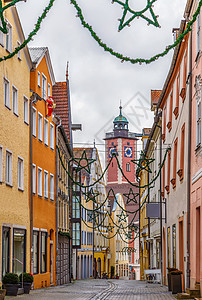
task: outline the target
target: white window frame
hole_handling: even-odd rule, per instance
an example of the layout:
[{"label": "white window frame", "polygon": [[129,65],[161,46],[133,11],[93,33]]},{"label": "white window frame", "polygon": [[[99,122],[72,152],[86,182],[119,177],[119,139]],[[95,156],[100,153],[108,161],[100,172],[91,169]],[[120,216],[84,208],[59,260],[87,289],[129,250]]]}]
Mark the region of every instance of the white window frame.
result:
[{"label": "white window frame", "polygon": [[41,75],[39,71],[37,73],[37,81],[38,87],[41,87]]},{"label": "white window frame", "polygon": [[126,164],[126,170],[127,172],[131,172],[131,167],[129,162],[127,163]]},{"label": "white window frame", "polygon": [[44,143],[47,147],[48,146],[48,142],[49,134],[48,135],[49,131],[49,123],[47,119],[45,117],[44,120]]},{"label": "white window frame", "polygon": [[[4,35],[2,31],[0,31],[0,44],[3,48],[4,46]],[[2,22],[0,19],[0,26],[2,26]]]},{"label": "white window frame", "polygon": [[42,98],[46,100],[47,96],[47,78],[42,72]]},{"label": "white window frame", "polygon": [[53,200],[54,202],[54,175],[50,173],[50,200]]},{"label": "white window frame", "polygon": [[10,102],[10,84],[9,80],[5,77],[3,78],[4,92],[4,103],[7,108],[11,109]]},{"label": "white window frame", "polygon": [[[38,196],[42,197],[42,168],[38,167],[37,172],[37,188]],[[40,173],[40,177],[39,175]]]},{"label": "white window frame", "polygon": [[[18,90],[13,84],[12,87],[12,100],[13,108],[13,112],[16,116],[20,116],[18,114]],[[16,98],[14,102],[14,99],[14,91],[16,94]]]},{"label": "white window frame", "polygon": [[37,121],[37,109],[34,107],[32,107],[32,115],[33,119],[32,126],[32,133],[35,138],[36,136],[36,131],[37,125],[36,127]]},{"label": "white window frame", "polygon": [[[13,155],[12,151],[11,151],[7,149],[6,150],[5,168],[5,181],[6,185],[12,186],[13,182]],[[7,164],[8,162],[7,157],[9,156],[11,158],[9,168],[9,179],[8,176],[8,169]]]},{"label": "white window frame", "polygon": [[198,17],[197,15],[196,28],[196,55],[198,56],[199,53],[200,55],[201,47],[201,13],[199,13]]},{"label": "white window frame", "polygon": [[[18,189],[22,191],[24,190],[24,159],[22,157],[18,156],[17,165],[17,179]],[[21,165],[18,164],[20,163]]]},{"label": "white window frame", "polygon": [[3,147],[4,146],[0,145],[0,180],[1,184],[3,181]]},{"label": "white window frame", "polygon": [[43,142],[43,116],[39,111],[38,113],[38,140],[42,142]]},{"label": "white window frame", "polygon": [[201,144],[201,79],[200,75],[198,76],[196,76],[195,83],[195,88],[196,106],[196,147],[200,146]]},{"label": "white window frame", "polygon": [[51,86],[48,82],[48,95],[50,98],[51,94]]},{"label": "white window frame", "polygon": [[23,104],[24,118],[24,123],[28,125],[29,125],[29,100],[24,94],[23,99]]},{"label": "white window frame", "polygon": [[33,190],[33,194],[36,194],[36,165],[34,164],[32,164],[32,180]]},{"label": "white window frame", "polygon": [[[11,53],[13,49],[13,37],[12,26],[10,22],[6,19],[8,33],[6,34],[5,41],[5,49],[9,52]],[[8,46],[7,43],[7,38],[8,40]]]},{"label": "white window frame", "polygon": [[48,187],[48,171],[44,170],[44,198],[48,199],[48,190],[49,192]]},{"label": "white window frame", "polygon": [[[17,57],[20,62],[21,60],[21,51],[20,49],[17,53]],[[21,45],[20,41],[17,41],[17,47],[16,48],[20,47]]]},{"label": "white window frame", "polygon": [[50,121],[50,147],[53,151],[54,149],[54,126]]}]

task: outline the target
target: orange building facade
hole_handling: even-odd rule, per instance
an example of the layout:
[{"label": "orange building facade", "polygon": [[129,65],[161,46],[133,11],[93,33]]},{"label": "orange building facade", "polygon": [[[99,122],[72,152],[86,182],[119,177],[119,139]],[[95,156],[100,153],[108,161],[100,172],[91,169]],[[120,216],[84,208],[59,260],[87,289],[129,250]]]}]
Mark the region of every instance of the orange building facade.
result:
[{"label": "orange building facade", "polygon": [[31,214],[31,225],[33,221],[32,253],[31,268],[34,275],[34,289],[48,286],[56,284],[56,215],[55,194],[56,142],[56,127],[52,115],[48,118],[47,104],[46,100],[52,95],[52,87],[55,83],[54,75],[50,59],[48,47],[42,48],[30,48],[30,53],[33,65],[30,76],[30,89],[37,94],[37,101],[31,100],[32,118],[32,131],[31,136],[32,140],[30,152],[32,167],[32,173],[30,177],[32,181],[31,196],[30,202],[33,207]]}]

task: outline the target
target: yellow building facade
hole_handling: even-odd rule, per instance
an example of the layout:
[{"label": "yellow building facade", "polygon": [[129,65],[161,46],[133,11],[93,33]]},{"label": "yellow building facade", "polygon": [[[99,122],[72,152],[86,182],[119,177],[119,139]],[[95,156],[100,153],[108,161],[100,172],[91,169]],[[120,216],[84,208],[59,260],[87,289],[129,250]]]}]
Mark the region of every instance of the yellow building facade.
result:
[{"label": "yellow building facade", "polygon": [[[30,220],[29,197],[29,126],[30,122],[29,113],[30,79],[31,59],[27,47],[26,47],[12,58],[4,61],[0,62],[0,196],[0,203],[1,207],[0,214],[0,218],[1,222],[0,227],[0,254],[1,258],[0,263],[0,268],[1,278],[7,272],[14,272],[20,274],[22,270],[30,272]],[[6,56],[10,53],[14,51],[16,47],[23,43],[24,36],[16,8],[12,7],[5,11],[4,16],[7,23],[8,34],[4,34],[0,31],[0,57]]]}]

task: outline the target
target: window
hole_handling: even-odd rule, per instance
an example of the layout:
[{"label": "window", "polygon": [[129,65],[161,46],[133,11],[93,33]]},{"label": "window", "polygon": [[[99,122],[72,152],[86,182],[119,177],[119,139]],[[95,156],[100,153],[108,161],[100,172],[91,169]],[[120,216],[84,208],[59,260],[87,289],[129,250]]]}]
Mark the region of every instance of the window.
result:
[{"label": "window", "polygon": [[130,167],[130,163],[126,163],[126,171],[129,172],[131,171]]},{"label": "window", "polygon": [[169,131],[171,130],[172,126],[172,119],[173,105],[173,92],[171,92],[170,96],[169,111],[169,120],[167,124],[167,127]]},{"label": "window", "polygon": [[37,112],[36,108],[32,107],[32,116],[33,118],[32,131],[33,136],[37,137],[36,136],[36,128],[37,116]]},{"label": "window", "polygon": [[3,180],[3,148],[0,144],[0,182],[4,181]]},{"label": "window", "polygon": [[12,90],[13,105],[13,113],[18,116],[18,92],[17,90],[13,85]]},{"label": "window", "polygon": [[50,199],[53,200],[54,200],[54,175],[52,174],[50,174]]},{"label": "window", "polygon": [[48,172],[44,170],[44,198],[48,198]]},{"label": "window", "polygon": [[41,273],[43,273],[47,272],[47,233],[45,232],[41,232]]},{"label": "window", "polygon": [[176,185],[176,180],[177,164],[177,151],[178,139],[177,137],[174,143],[174,149],[173,164],[173,177],[171,181],[171,182],[173,186],[173,189]]},{"label": "window", "polygon": [[[0,31],[0,43],[3,47],[4,45],[4,35],[2,31]],[[2,22],[0,19],[0,25],[2,28]]]},{"label": "window", "polygon": [[42,196],[42,169],[38,167],[38,195],[41,196]]},{"label": "window", "polygon": [[51,122],[50,124],[50,148],[53,149],[54,149],[54,126]]},{"label": "window", "polygon": [[33,256],[34,264],[33,268],[34,274],[40,273],[39,272],[39,233],[38,231],[34,231],[33,234]]},{"label": "window", "polygon": [[43,139],[43,115],[42,114],[38,112],[38,141],[39,139],[42,143]]},{"label": "window", "polygon": [[80,246],[81,242],[80,241],[80,224],[78,221],[77,223],[73,223],[72,226],[73,231],[72,236],[72,245],[75,246]]},{"label": "window", "polygon": [[197,17],[196,28],[197,26],[196,31],[197,29],[196,36],[197,34],[196,39],[196,55],[198,56],[200,54],[201,48],[201,12]]},{"label": "window", "polygon": [[17,165],[18,164],[17,168],[18,180],[18,189],[23,190],[24,186],[24,163],[22,158],[18,157],[18,161]]},{"label": "window", "polygon": [[176,227],[175,223],[172,227],[172,238],[173,252],[173,256],[172,254],[173,260],[173,268],[176,268]]},{"label": "window", "polygon": [[51,86],[52,85],[48,84],[48,96],[51,96]]},{"label": "window", "polygon": [[177,173],[178,173],[178,174],[180,178],[181,181],[183,179],[184,169],[184,153],[185,137],[185,123],[184,123],[181,129],[181,142],[180,157],[180,168]]},{"label": "window", "polygon": [[13,235],[13,272],[19,275],[21,272],[22,274],[22,262],[24,267],[24,272],[26,272],[26,231],[21,229],[18,229],[14,228]]},{"label": "window", "polygon": [[3,227],[2,230],[2,276],[3,276],[10,271],[10,260],[9,262],[10,254],[10,228],[6,227]]},{"label": "window", "polygon": [[5,106],[9,108],[10,110],[10,91],[9,82],[5,77],[3,82],[4,84],[4,102]]},{"label": "window", "polygon": [[41,81],[40,72],[38,72],[37,75],[37,79],[38,87],[42,86],[41,85]]},{"label": "window", "polygon": [[10,151],[6,150],[6,159],[5,174],[5,180],[6,184],[12,186],[12,153]]},{"label": "window", "polygon": [[33,192],[35,195],[36,191],[36,166],[34,163],[32,166],[32,174],[33,188]]},{"label": "window", "polygon": [[24,122],[27,124],[29,124],[29,104],[28,97],[27,99],[24,95]]},{"label": "window", "polygon": [[179,98],[180,82],[180,73],[179,71],[176,81],[176,101],[175,108],[173,112],[175,116],[175,119],[177,119],[179,112]]},{"label": "window", "polygon": [[198,76],[196,76],[195,83],[195,88],[196,106],[196,147],[198,147],[201,143],[201,79],[200,75]]},{"label": "window", "polygon": [[46,77],[42,74],[42,98],[45,99],[47,98],[47,81]]},{"label": "window", "polygon": [[165,107],[163,111],[163,129],[162,140],[165,141],[166,131],[166,120],[167,108]]},{"label": "window", "polygon": [[180,95],[182,99],[182,102],[184,102],[186,95],[186,89],[187,73],[187,51],[186,51],[184,56],[184,60],[183,73],[183,85],[181,90]]},{"label": "window", "polygon": [[171,266],[170,261],[170,227],[168,227],[167,230],[167,254],[168,264],[168,268],[172,267]]},{"label": "window", "polygon": [[9,20],[6,20],[7,24],[7,28],[8,32],[6,35],[5,47],[8,52],[12,52],[12,25],[7,21]]},{"label": "window", "polygon": [[[17,57],[20,61],[21,59],[21,50],[19,50],[17,54]],[[21,44],[18,40],[17,43],[17,48],[21,46]]]},{"label": "window", "polygon": [[166,188],[167,193],[169,193],[170,185],[170,169],[171,155],[171,151],[168,152],[167,168],[167,184],[165,188]]},{"label": "window", "polygon": [[44,141],[45,145],[49,146],[48,145],[48,120],[44,118]]}]

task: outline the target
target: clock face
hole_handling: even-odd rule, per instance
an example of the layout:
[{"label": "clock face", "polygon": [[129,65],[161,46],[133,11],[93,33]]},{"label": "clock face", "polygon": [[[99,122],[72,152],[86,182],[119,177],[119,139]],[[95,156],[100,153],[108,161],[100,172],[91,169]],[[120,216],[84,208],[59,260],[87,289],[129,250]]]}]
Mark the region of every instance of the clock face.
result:
[{"label": "clock face", "polygon": [[109,147],[109,158],[111,158],[114,152],[115,154],[116,152],[116,148],[112,147]]},{"label": "clock face", "polygon": [[130,158],[131,158],[133,154],[132,151],[132,147],[124,147],[124,156]]}]

